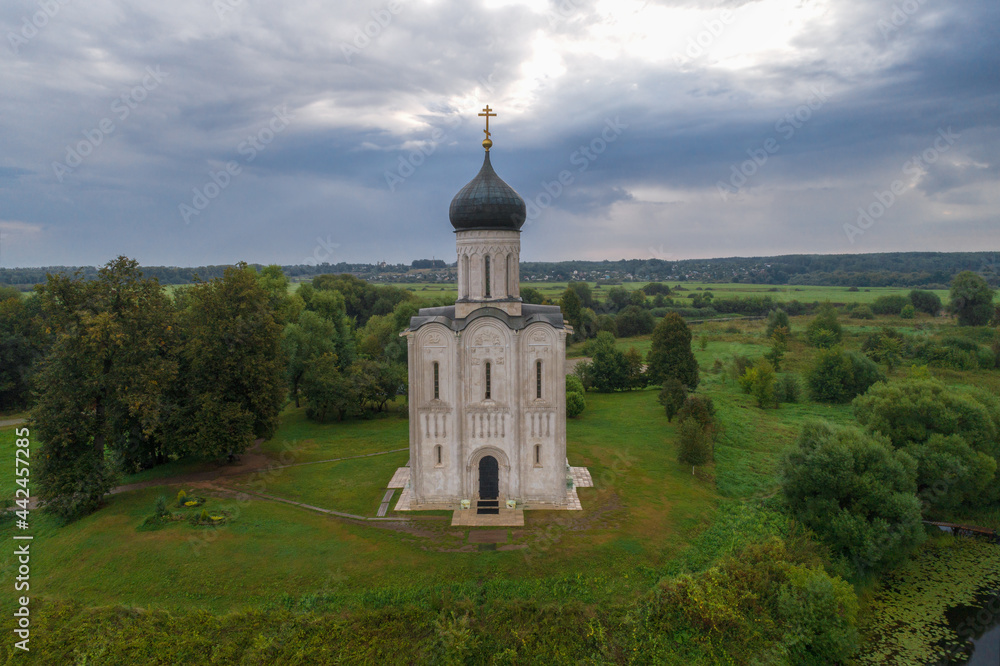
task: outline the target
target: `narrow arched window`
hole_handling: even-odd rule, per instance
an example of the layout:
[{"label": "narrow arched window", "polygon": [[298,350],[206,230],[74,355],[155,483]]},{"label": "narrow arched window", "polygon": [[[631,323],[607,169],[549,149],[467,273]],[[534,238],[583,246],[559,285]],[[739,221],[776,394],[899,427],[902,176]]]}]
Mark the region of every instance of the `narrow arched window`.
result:
[{"label": "narrow arched window", "polygon": [[542,399],[542,361],[538,360],[536,363],[536,399]]},{"label": "narrow arched window", "polygon": [[437,465],[442,465],[442,445],[435,446],[436,462]]},{"label": "narrow arched window", "polygon": [[491,363],[487,362],[485,365],[485,399],[490,401],[491,397]]},{"label": "narrow arched window", "polygon": [[491,257],[487,254],[484,259],[484,292],[485,298],[491,298]]},{"label": "narrow arched window", "polygon": [[535,465],[539,465],[540,467],[540,445],[535,445],[534,449],[535,457],[535,462],[534,460]]},{"label": "narrow arched window", "polygon": [[440,399],[440,378],[439,363],[434,361],[433,366],[433,395],[434,399]]}]

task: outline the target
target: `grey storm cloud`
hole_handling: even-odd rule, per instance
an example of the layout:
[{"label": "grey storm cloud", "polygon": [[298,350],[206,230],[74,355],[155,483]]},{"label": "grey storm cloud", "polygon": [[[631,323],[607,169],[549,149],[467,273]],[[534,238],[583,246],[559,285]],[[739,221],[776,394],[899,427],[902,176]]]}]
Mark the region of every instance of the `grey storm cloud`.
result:
[{"label": "grey storm cloud", "polygon": [[[493,105],[493,166],[535,209],[524,238],[525,259],[681,257],[997,247],[1000,155],[1000,6],[993,0],[946,3],[940,0],[694,2],[605,2],[597,0],[387,1],[293,5],[268,1],[17,0],[0,5],[0,139],[0,215],[5,265],[97,264],[124,253],[148,264],[192,265],[238,261],[302,263],[329,245],[332,261],[399,261],[454,254],[447,209],[451,198],[477,171],[482,159],[481,106]],[[898,181],[893,203],[862,235],[852,237],[843,230]],[[959,138],[924,161],[942,130]]]}]

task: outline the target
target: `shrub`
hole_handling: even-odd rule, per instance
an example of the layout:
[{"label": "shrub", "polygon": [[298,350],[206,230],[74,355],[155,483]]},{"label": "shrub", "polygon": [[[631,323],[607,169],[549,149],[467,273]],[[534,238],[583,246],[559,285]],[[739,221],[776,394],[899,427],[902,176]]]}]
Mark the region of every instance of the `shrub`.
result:
[{"label": "shrub", "polygon": [[586,409],[585,391],[581,381],[576,375],[567,375],[566,380],[566,402],[567,416],[572,418],[580,415]]},{"label": "shrub", "polygon": [[869,305],[859,305],[852,310],[851,315],[854,319],[869,320],[874,319],[874,313]]},{"label": "shrub", "polygon": [[813,399],[822,402],[845,403],[862,393],[878,381],[884,381],[884,377],[875,363],[866,357],[855,352],[845,352],[838,348],[820,351],[814,364],[807,373],[807,382]]},{"label": "shrub", "polygon": [[729,374],[731,378],[737,381],[743,376],[748,368],[752,365],[753,361],[747,356],[739,354],[734,354],[731,358],[729,366]]},{"label": "shrub", "polygon": [[784,374],[778,380],[775,389],[776,396],[779,402],[786,403],[797,403],[801,398],[801,387],[797,375],[793,374]]},{"label": "shrub", "polygon": [[665,411],[668,418],[668,422],[672,420],[684,403],[687,396],[687,391],[678,379],[671,377],[666,380],[658,396],[659,403],[665,407]]},{"label": "shrub", "polygon": [[917,311],[923,312],[930,315],[937,315],[942,308],[942,302],[939,296],[933,292],[920,290],[912,290],[909,294],[909,299]]},{"label": "shrub", "polygon": [[795,447],[784,456],[780,467],[781,491],[792,513],[807,527],[813,530],[830,548],[832,553],[851,562],[857,575],[886,569],[901,561],[924,537],[919,503],[916,497],[916,462],[907,454],[893,449],[888,439],[864,432],[858,428],[840,428],[819,420],[804,425]]},{"label": "shrub", "polygon": [[774,336],[776,329],[783,327],[790,335],[791,328],[789,315],[781,308],[772,310],[768,314],[765,332],[765,337],[770,338]]},{"label": "shrub", "polygon": [[158,517],[163,517],[169,515],[169,512],[167,508],[167,498],[165,495],[161,495],[156,498],[155,510],[154,515]]},{"label": "shrub", "polygon": [[586,407],[586,403],[584,395],[581,393],[573,392],[566,394],[566,415],[570,418],[574,418],[582,414]]},{"label": "shrub", "polygon": [[178,492],[176,500],[176,505],[179,507],[183,506],[186,501],[187,495],[183,489]]},{"label": "shrub", "polygon": [[900,295],[884,295],[876,298],[873,302],[871,308],[874,313],[882,315],[892,315],[900,313],[903,307],[910,304],[907,297]]},{"label": "shrub", "polygon": [[820,308],[819,313],[807,327],[807,338],[811,345],[820,348],[828,348],[840,343],[842,336],[842,328],[838,321],[835,309],[830,304],[826,304]]},{"label": "shrub", "polygon": [[575,392],[577,393],[584,394],[585,392],[584,386],[579,377],[574,374],[566,375],[566,392],[567,394]]},{"label": "shrub", "polygon": [[759,359],[752,367],[747,369],[744,375],[740,378],[739,382],[745,393],[753,395],[757,401],[757,406],[761,408],[776,407],[777,403],[775,387],[776,379],[774,366],[766,359]]},{"label": "shrub", "polygon": [[899,313],[899,316],[904,319],[914,319],[916,311],[913,305],[908,303],[909,304],[904,305]]}]

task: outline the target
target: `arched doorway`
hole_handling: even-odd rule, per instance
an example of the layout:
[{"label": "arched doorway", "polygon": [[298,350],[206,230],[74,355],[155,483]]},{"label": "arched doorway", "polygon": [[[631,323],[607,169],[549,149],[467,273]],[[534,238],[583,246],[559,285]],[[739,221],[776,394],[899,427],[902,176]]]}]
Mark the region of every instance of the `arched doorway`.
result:
[{"label": "arched doorway", "polygon": [[489,454],[479,460],[479,498],[485,500],[497,500],[499,493],[499,467],[497,459]]}]

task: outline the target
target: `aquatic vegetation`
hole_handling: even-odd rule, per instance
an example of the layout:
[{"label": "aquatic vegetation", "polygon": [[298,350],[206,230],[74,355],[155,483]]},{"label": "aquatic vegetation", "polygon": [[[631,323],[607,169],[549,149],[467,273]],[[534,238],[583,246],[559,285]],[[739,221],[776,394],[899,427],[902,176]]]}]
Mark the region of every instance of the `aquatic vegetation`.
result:
[{"label": "aquatic vegetation", "polygon": [[880,587],[865,600],[863,612],[863,652],[857,663],[882,666],[901,664],[938,664],[959,653],[963,640],[948,622],[947,611],[958,606],[977,604],[977,595],[1000,588],[1000,547],[983,541],[944,536],[928,541],[915,556],[893,572]]}]

